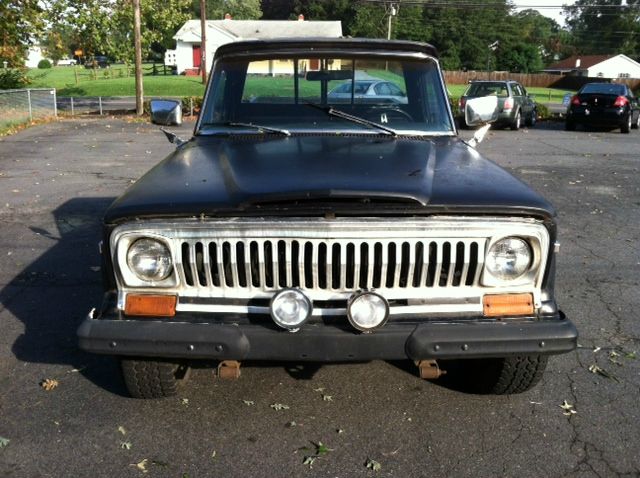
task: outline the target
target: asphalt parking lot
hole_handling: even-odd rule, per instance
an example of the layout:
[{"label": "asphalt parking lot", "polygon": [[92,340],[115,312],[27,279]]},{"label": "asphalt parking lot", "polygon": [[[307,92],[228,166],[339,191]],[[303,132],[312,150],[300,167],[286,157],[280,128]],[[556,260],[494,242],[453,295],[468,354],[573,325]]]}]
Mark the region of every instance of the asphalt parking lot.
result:
[{"label": "asphalt parking lot", "polygon": [[[561,249],[557,274],[557,297],[564,311],[578,325],[580,348],[574,353],[552,358],[541,384],[525,394],[503,397],[471,395],[419,379],[409,365],[383,362],[344,365],[246,364],[238,381],[215,381],[209,368],[195,370],[188,388],[174,399],[147,401],[128,398],[113,358],[87,355],[77,350],[75,330],[88,311],[101,300],[98,248],[101,215],[112,200],[173,148],[155,126],[107,118],[68,120],[36,126],[0,140],[0,477],[120,476],[183,477],[237,476],[242,477],[318,476],[473,477],[603,477],[640,475],[640,311],[640,132],[564,132],[560,123],[540,124],[535,129],[491,132],[478,150],[523,179],[553,202],[559,211]],[[56,380],[58,386],[47,392],[40,384],[47,379]],[[566,399],[576,414],[560,408]],[[191,124],[179,133],[189,136]],[[304,459],[320,451],[315,460]]]}]

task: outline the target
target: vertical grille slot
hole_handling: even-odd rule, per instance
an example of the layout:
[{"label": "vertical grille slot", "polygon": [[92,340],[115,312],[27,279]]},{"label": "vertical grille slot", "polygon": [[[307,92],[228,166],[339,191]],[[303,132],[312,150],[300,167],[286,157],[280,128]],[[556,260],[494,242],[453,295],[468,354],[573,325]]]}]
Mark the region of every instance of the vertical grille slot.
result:
[{"label": "vertical grille slot", "polygon": [[347,267],[346,268],[346,289],[354,289],[354,274],[355,258],[354,260],[355,252],[355,245],[352,243],[348,243],[346,249],[347,249],[346,260]]},{"label": "vertical grille slot", "polygon": [[410,247],[409,243],[405,242],[401,245],[401,256],[400,275],[398,285],[403,288],[407,287],[408,281],[409,269],[411,257],[410,256]]},{"label": "vertical grille slot", "polygon": [[465,247],[465,242],[458,242],[456,245],[456,258],[452,280],[451,284],[456,287],[460,286],[463,278],[463,271],[467,260],[468,260],[467,256],[466,251],[469,247]]},{"label": "vertical grille slot", "polygon": [[291,263],[289,267],[291,277],[292,287],[301,287],[300,270],[301,259],[300,252],[300,243],[297,241],[293,241],[291,244]]},{"label": "vertical grille slot", "polygon": [[181,258],[183,266],[184,275],[187,286],[194,286],[194,276],[191,263],[190,256],[190,246],[188,243],[184,242],[181,247]]},{"label": "vertical grille slot", "polygon": [[360,288],[368,288],[368,282],[369,268],[372,266],[369,262],[369,245],[366,243],[362,243],[356,246],[360,252],[360,272],[358,280]]},{"label": "vertical grille slot", "polygon": [[387,258],[387,268],[386,283],[386,287],[389,288],[394,286],[394,281],[396,266],[396,243],[390,242],[387,246],[388,253]]},{"label": "vertical grille slot", "polygon": [[268,241],[265,241],[264,246],[264,261],[265,279],[265,283],[266,287],[270,288],[274,288],[274,277],[273,268],[274,264],[273,257],[272,243]]},{"label": "vertical grille slot", "polygon": [[318,245],[318,259],[317,263],[318,271],[318,278],[317,276],[318,284],[319,289],[327,289],[327,246],[324,242]]},{"label": "vertical grille slot", "polygon": [[245,255],[245,243],[240,241],[235,244],[236,253],[238,285],[241,287],[248,287],[248,268]]},{"label": "vertical grille slot", "polygon": [[277,275],[278,279],[277,282],[280,287],[287,287],[287,277],[288,273],[287,268],[287,262],[286,245],[285,241],[281,240],[277,242],[277,269],[278,273]]},{"label": "vertical grille slot", "polygon": [[313,274],[313,264],[312,266],[313,258],[313,244],[310,242],[306,242],[304,246],[304,257],[303,261],[304,265],[304,269],[305,287],[310,289],[314,287]]},{"label": "vertical grille slot", "polygon": [[342,278],[341,277],[342,268],[341,265],[341,245],[338,243],[334,243],[331,247],[332,250],[331,255],[332,260],[331,263],[331,273],[332,277],[331,286],[332,289],[339,289]]},{"label": "vertical grille slot", "polygon": [[437,279],[438,286],[442,287],[446,286],[449,270],[451,263],[451,245],[449,242],[445,242],[441,248],[442,253],[440,254],[439,261],[439,273]]},{"label": "vertical grille slot", "polygon": [[372,279],[372,287],[376,288],[380,288],[381,286],[383,270],[383,244],[376,242],[373,249],[373,261],[374,263]]},{"label": "vertical grille slot", "polygon": [[426,269],[424,266],[425,262],[424,249],[424,245],[422,242],[418,242],[415,247],[414,271],[413,275],[413,279],[411,284],[414,288],[420,286],[421,282],[424,282],[424,278]]},{"label": "vertical grille slot", "polygon": [[196,269],[199,285],[203,286],[207,286],[206,272],[205,268],[204,259],[204,248],[202,242],[197,242],[195,245],[195,261]]},{"label": "vertical grille slot", "polygon": [[221,283],[221,272],[218,264],[220,260],[218,254],[218,249],[216,243],[210,241],[209,246],[209,260],[212,282],[213,286],[220,287]]},{"label": "vertical grille slot", "polygon": [[251,283],[253,287],[261,287],[260,275],[261,268],[259,256],[259,246],[256,241],[252,241],[249,246],[249,263],[251,279]]}]

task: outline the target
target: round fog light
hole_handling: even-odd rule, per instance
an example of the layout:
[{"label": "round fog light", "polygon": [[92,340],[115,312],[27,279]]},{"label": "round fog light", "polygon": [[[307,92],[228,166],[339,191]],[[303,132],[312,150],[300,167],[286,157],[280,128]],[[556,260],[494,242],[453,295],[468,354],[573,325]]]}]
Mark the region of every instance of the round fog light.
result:
[{"label": "round fog light", "polygon": [[290,331],[297,331],[311,315],[312,309],[312,305],[310,301],[301,291],[294,289],[283,289],[272,298],[270,306],[271,315],[275,323],[279,326]]},{"label": "round fog light", "polygon": [[352,297],[349,301],[347,311],[349,321],[353,327],[363,332],[369,332],[383,325],[387,321],[389,313],[389,306],[386,300],[378,294],[371,292],[360,292]]}]

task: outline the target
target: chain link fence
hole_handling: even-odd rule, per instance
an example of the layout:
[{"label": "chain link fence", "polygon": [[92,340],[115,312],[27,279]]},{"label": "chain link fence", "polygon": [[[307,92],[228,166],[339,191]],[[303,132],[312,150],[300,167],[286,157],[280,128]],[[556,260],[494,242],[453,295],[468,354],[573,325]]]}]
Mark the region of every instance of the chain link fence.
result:
[{"label": "chain link fence", "polygon": [[40,118],[57,116],[57,102],[55,89],[39,89],[24,89],[0,90],[0,128],[4,128],[20,124]]}]

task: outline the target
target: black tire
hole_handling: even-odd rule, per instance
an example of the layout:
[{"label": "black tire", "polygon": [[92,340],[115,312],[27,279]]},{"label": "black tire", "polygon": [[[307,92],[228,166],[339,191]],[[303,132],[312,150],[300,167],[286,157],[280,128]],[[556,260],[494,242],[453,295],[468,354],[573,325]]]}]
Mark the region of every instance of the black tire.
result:
[{"label": "black tire", "polygon": [[632,114],[630,111],[624,123],[620,126],[621,133],[626,134],[630,133],[630,131],[632,127]]},{"label": "black tire", "polygon": [[638,112],[638,115],[636,119],[636,122],[631,124],[633,125],[630,127],[633,129],[639,129],[640,127],[640,112]]},{"label": "black tire", "polygon": [[542,377],[547,364],[548,356],[536,355],[525,355],[491,359],[472,359],[458,360],[448,363],[442,362],[441,367],[448,372],[442,379],[444,385],[449,386],[453,389],[467,393],[504,395],[521,393],[530,389],[538,383]]},{"label": "black tire", "polygon": [[520,129],[522,116],[521,117],[521,112],[519,109],[515,116],[513,121],[510,126],[511,130],[516,131]]},{"label": "black tire", "polygon": [[176,395],[180,383],[185,381],[187,377],[188,367],[178,363],[169,361],[139,358],[134,359],[124,358],[121,361],[121,368],[125,384],[131,396],[135,398],[162,398]]},{"label": "black tire", "polygon": [[538,109],[534,108],[529,116],[525,121],[525,125],[528,127],[534,127],[537,121],[537,110]]},{"label": "black tire", "polygon": [[565,123],[565,130],[568,131],[575,131],[576,129],[576,124],[572,121],[567,120]]}]

